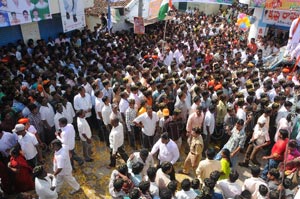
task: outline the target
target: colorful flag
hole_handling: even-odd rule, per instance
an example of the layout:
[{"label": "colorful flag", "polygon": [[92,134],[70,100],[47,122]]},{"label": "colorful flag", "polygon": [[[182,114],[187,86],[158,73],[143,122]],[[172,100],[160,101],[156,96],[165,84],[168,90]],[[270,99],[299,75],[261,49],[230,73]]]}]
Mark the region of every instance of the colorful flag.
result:
[{"label": "colorful flag", "polygon": [[160,9],[158,15],[158,19],[160,20],[164,20],[165,16],[166,18],[167,13],[172,7],[172,0],[163,0],[161,4]]}]

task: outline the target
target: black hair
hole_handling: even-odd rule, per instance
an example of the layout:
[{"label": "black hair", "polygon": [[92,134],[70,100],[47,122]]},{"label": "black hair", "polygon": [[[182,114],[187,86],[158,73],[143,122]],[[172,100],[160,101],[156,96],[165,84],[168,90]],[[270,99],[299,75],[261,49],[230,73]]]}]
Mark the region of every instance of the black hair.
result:
[{"label": "black hair", "polygon": [[144,165],[140,162],[135,162],[137,163],[133,163],[132,168],[132,173],[137,175],[138,174],[142,172]]},{"label": "black hair", "polygon": [[215,158],[216,153],[214,149],[212,148],[208,148],[206,151],[207,158],[210,160],[213,160],[214,156]]},{"label": "black hair", "polygon": [[249,190],[245,190],[241,192],[241,196],[245,199],[251,199],[252,195],[250,191]]},{"label": "black hair", "polygon": [[232,167],[232,164],[230,156],[230,151],[226,148],[222,150],[222,154],[224,154],[228,160],[230,164],[230,167]]},{"label": "black hair", "polygon": [[259,167],[258,166],[255,166],[251,167],[251,173],[253,177],[258,177],[261,171]]},{"label": "black hair", "polygon": [[280,195],[278,191],[276,190],[271,190],[269,193],[269,199],[276,199],[280,198],[279,195]]},{"label": "black hair", "polygon": [[276,179],[279,179],[280,175],[280,173],[278,169],[274,168],[273,168],[271,169],[270,169],[268,173]]},{"label": "black hair", "polygon": [[244,120],[242,119],[238,119],[237,124],[238,124],[243,126],[244,124]]},{"label": "black hair", "polygon": [[263,184],[260,184],[259,187],[259,192],[261,196],[267,196],[268,192],[268,187]]},{"label": "black hair", "polygon": [[286,139],[287,138],[289,133],[288,132],[286,129],[280,129],[279,131],[282,136],[282,139]]},{"label": "black hair", "polygon": [[140,155],[142,157],[143,157],[147,158],[149,154],[148,150],[144,148],[142,150],[141,148]]},{"label": "black hair", "polygon": [[168,132],[163,132],[165,133],[161,134],[161,138],[164,139],[168,140],[169,138]]},{"label": "black hair", "polygon": [[200,183],[199,179],[195,178],[197,179],[193,179],[191,182],[191,188],[195,189],[199,189]]},{"label": "black hair", "polygon": [[149,189],[150,187],[150,182],[148,181],[141,181],[139,184],[139,188],[144,195]]},{"label": "black hair", "polygon": [[178,184],[177,181],[173,180],[174,181],[169,182],[167,186],[168,189],[171,190],[172,194],[176,194],[175,193],[177,189]]},{"label": "black hair", "polygon": [[163,162],[161,166],[161,168],[164,173],[171,169],[172,168],[172,164],[169,162]]},{"label": "black hair", "polygon": [[141,194],[139,189],[137,188],[133,188],[129,194],[130,199],[139,199]]},{"label": "black hair", "polygon": [[160,190],[159,193],[160,199],[172,199],[172,195],[173,197],[171,190],[167,188],[164,188]]},{"label": "black hair", "polygon": [[68,123],[68,122],[67,118],[63,117],[59,119],[59,123],[64,124],[62,125],[67,125]]},{"label": "black hair", "polygon": [[118,172],[119,172],[124,175],[127,175],[128,171],[128,168],[126,164],[122,164],[117,168]]},{"label": "black hair", "polygon": [[156,177],[156,175],[157,169],[154,167],[149,167],[147,171],[147,175],[150,181],[154,181]]},{"label": "black hair", "polygon": [[219,179],[221,175],[220,171],[214,170],[216,171],[211,172],[210,175],[210,179],[214,180],[214,182],[217,182]]},{"label": "black hair", "polygon": [[191,184],[190,180],[186,178],[187,179],[185,179],[181,182],[181,186],[182,190],[187,191],[189,191],[191,186]]},{"label": "black hair", "polygon": [[120,191],[121,190],[124,183],[124,180],[121,178],[116,179],[113,183],[113,186],[115,190]]}]

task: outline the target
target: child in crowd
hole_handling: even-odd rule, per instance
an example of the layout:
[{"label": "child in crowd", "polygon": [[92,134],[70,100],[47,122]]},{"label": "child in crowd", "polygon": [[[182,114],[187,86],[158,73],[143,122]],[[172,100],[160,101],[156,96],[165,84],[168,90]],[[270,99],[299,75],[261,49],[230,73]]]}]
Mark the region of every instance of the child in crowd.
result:
[{"label": "child in crowd", "polygon": [[221,173],[220,180],[223,179],[228,179],[229,177],[230,171],[230,167],[232,167],[230,157],[230,151],[227,149],[223,149],[222,153],[221,166]]},{"label": "child in crowd", "polygon": [[263,184],[260,184],[259,187],[259,193],[257,197],[257,199],[267,199],[268,197],[268,191],[269,193],[268,187]]},{"label": "child in crowd", "polygon": [[193,181],[192,179],[191,186],[192,190],[198,195],[200,195],[201,191],[200,193],[200,180],[198,179],[194,179]]}]

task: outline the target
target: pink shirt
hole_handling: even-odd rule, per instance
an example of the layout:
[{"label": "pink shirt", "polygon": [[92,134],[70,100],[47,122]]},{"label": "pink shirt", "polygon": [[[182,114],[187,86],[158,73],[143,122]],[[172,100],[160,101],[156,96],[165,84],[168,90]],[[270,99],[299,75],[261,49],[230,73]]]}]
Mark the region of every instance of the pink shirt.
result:
[{"label": "pink shirt", "polygon": [[186,129],[187,132],[191,132],[193,128],[198,127],[201,129],[202,127],[203,122],[204,118],[204,115],[202,111],[200,116],[198,116],[196,112],[195,112],[191,114],[188,119]]}]

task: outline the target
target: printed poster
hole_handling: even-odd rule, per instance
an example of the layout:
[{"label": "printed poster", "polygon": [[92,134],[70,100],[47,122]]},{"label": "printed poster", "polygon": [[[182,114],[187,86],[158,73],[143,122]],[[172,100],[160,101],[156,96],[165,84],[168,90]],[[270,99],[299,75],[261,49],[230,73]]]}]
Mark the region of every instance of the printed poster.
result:
[{"label": "printed poster", "polygon": [[84,7],[83,0],[59,0],[61,16],[61,18],[63,26],[63,31],[66,32],[85,27],[86,24],[85,21]]},{"label": "printed poster", "polygon": [[293,20],[299,17],[299,13],[295,12],[286,11],[270,10],[265,10],[264,13],[263,18],[263,22],[269,24],[275,24],[277,25],[290,27],[291,23],[292,25]]},{"label": "printed poster", "polygon": [[35,21],[38,21],[47,19],[51,19],[52,17],[48,0],[1,0],[0,3],[0,27],[10,26],[28,23]]},{"label": "printed poster", "polygon": [[300,4],[299,0],[250,0],[250,7],[263,7],[267,9],[278,10],[283,10],[298,9],[300,8]]},{"label": "printed poster", "polygon": [[158,18],[157,17],[159,12],[160,6],[162,2],[162,0],[150,0],[149,4],[148,19]]},{"label": "printed poster", "polygon": [[137,34],[143,34],[145,33],[145,29],[144,22],[142,17],[134,17],[134,33]]}]

